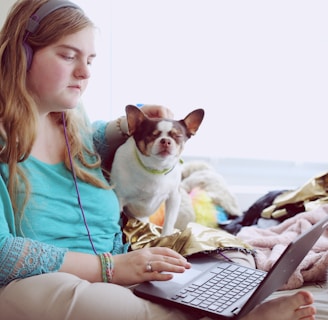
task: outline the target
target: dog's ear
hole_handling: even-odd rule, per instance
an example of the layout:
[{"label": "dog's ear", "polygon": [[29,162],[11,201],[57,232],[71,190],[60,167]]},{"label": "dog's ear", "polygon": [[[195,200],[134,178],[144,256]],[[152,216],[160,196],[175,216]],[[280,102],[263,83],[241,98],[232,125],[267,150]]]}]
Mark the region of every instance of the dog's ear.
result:
[{"label": "dog's ear", "polygon": [[196,109],[190,113],[182,120],[187,128],[189,138],[192,135],[196,134],[197,131],[204,117],[204,113],[205,113],[203,109]]},{"label": "dog's ear", "polygon": [[133,105],[127,105],[125,109],[127,118],[128,127],[129,135],[133,135],[133,134],[136,130],[137,127],[144,121],[146,117],[144,113],[137,107]]}]

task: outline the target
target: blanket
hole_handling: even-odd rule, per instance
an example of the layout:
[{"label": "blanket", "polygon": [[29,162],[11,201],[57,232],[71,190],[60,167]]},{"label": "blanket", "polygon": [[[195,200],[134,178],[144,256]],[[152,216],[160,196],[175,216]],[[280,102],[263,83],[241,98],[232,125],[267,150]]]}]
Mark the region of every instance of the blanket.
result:
[{"label": "blanket", "polygon": [[[300,213],[295,216],[290,218],[275,226],[266,229],[262,229],[256,226],[243,227],[236,236],[253,246],[256,251],[255,257],[257,268],[268,272],[273,265],[285,249],[289,243],[299,235],[309,229],[314,224],[323,218],[328,214],[328,205],[324,205],[314,210]],[[285,285],[281,290],[294,289],[301,287],[307,282],[320,282],[325,281],[328,267],[328,231],[326,230],[303,260]]]}]

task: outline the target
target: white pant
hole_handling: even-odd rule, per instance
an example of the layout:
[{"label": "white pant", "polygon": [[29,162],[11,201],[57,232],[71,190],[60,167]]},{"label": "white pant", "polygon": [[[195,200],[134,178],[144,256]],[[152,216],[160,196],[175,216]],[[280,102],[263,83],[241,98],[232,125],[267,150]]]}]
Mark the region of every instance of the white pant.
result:
[{"label": "white pant", "polygon": [[[183,313],[175,309],[162,306],[137,297],[132,292],[130,289],[117,285],[104,283],[90,283],[71,274],[56,272],[13,281],[8,285],[0,289],[0,320],[103,320],[108,319],[115,320],[126,319],[130,320],[134,319],[147,320],[161,320],[196,319],[192,314]],[[239,253],[226,254],[230,256],[229,257],[244,264],[252,264],[252,257]]]},{"label": "white pant", "polygon": [[7,286],[0,289],[0,320],[70,320],[135,319],[145,320],[150,319],[189,319],[184,315],[176,310],[169,309],[139,298],[134,295],[130,289],[117,285],[102,283],[90,283],[70,274],[62,273],[52,273],[32,277],[17,281],[14,281]]}]

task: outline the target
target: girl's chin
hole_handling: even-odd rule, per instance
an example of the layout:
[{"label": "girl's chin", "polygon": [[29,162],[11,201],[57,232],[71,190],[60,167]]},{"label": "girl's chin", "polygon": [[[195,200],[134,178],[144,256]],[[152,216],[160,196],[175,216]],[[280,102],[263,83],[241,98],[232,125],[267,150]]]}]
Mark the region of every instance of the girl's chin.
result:
[{"label": "girl's chin", "polygon": [[63,109],[65,110],[69,109],[73,109],[77,107],[80,103],[80,99],[76,99],[78,100],[69,101],[65,104],[63,105]]}]

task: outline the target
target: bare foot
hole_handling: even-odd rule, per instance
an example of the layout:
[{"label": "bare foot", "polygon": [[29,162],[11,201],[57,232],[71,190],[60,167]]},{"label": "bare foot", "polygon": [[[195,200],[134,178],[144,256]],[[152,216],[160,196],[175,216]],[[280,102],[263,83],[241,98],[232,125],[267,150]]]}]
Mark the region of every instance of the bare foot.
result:
[{"label": "bare foot", "polygon": [[289,296],[277,298],[263,303],[259,305],[255,308],[246,316],[241,320],[276,320],[278,315],[279,320],[311,320],[315,319],[314,314],[315,316],[316,311],[313,305],[313,297],[311,293],[307,291],[301,291]]}]

